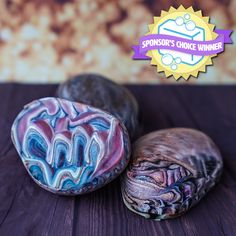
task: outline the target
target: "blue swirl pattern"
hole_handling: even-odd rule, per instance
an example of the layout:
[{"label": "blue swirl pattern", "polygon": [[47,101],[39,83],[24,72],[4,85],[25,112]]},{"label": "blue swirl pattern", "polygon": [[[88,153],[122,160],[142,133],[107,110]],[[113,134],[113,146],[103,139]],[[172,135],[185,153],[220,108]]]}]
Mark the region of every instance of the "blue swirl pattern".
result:
[{"label": "blue swirl pattern", "polygon": [[129,161],[130,151],[130,147],[129,138],[126,129],[120,121],[111,115],[101,110],[82,104],[54,98],[44,98],[32,102],[24,107],[15,120],[12,127],[12,140],[27,170],[32,178],[42,187],[54,193],[70,195],[87,193],[95,190],[105,185],[119,175],[124,169]]}]

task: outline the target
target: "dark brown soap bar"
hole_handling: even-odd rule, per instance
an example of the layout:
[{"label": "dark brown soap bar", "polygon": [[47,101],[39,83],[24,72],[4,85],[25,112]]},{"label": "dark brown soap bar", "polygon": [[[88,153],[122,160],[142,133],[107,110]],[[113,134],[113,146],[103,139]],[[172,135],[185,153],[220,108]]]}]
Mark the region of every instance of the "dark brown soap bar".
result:
[{"label": "dark brown soap bar", "polygon": [[57,96],[60,98],[67,99],[67,100],[79,102],[99,108],[110,113],[123,122],[127,129],[130,135],[131,139],[133,139],[137,136],[139,132],[138,115],[138,105],[133,95],[124,86],[117,84],[106,78],[100,75],[94,74],[81,74],[70,79],[64,83],[60,85],[57,92]]},{"label": "dark brown soap bar", "polygon": [[150,133],[142,137],[135,142],[131,161],[127,169],[122,178],[122,194],[124,202],[129,209],[145,217],[158,220],[172,218],[176,217],[184,213],[193,206],[198,203],[203,196],[212,188],[219,179],[222,172],[223,164],[220,153],[212,140],[203,133],[195,130],[182,128],[175,128],[158,131]]}]

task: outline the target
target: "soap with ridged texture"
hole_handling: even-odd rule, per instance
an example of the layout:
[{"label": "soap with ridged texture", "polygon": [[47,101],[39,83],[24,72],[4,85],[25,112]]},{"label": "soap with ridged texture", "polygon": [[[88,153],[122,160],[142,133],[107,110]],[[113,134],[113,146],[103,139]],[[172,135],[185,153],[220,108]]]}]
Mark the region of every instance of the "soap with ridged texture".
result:
[{"label": "soap with ridged texture", "polygon": [[147,218],[158,220],[172,218],[182,215],[199,202],[214,185],[219,179],[221,175],[223,167],[223,163],[221,155],[218,149],[211,139],[203,133],[197,130],[182,128],[175,128],[157,131],[150,133],[142,137],[135,142],[130,163],[122,177],[121,184],[122,194],[125,205],[131,210]]},{"label": "soap with ridged texture", "polygon": [[44,98],[36,100],[25,106],[23,110],[17,116],[12,126],[12,139],[16,149],[23,163],[29,174],[38,185],[45,189],[54,193],[68,195],[74,195],[86,193],[93,191],[103,186],[111,181],[119,175],[124,169],[129,161],[130,151],[130,146],[129,137],[126,129],[122,123],[116,118],[110,114],[94,107],[83,104],[56,98]]}]

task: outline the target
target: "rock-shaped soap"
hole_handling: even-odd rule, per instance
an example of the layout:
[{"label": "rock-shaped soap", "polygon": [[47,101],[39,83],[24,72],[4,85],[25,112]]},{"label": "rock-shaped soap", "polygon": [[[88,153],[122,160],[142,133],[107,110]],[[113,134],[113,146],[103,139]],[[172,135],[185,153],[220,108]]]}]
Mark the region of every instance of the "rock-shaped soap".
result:
[{"label": "rock-shaped soap", "polygon": [[130,163],[122,178],[122,194],[124,202],[129,209],[145,217],[158,220],[172,218],[176,217],[184,213],[190,208],[200,201],[200,200],[215,184],[218,181],[221,174],[223,165],[221,156],[218,149],[209,137],[201,132],[195,130],[182,128],[175,128],[158,131],[150,133],[142,137],[135,142],[133,152]]},{"label": "rock-shaped soap", "polygon": [[123,124],[116,118],[108,113],[96,108],[82,104],[54,98],[45,98],[36,100],[25,106],[23,110],[19,113],[14,122],[12,128],[12,139],[25,167],[35,182],[45,189],[55,193],[69,195],[81,194],[93,191],[103,186],[118,176],[124,169],[129,161],[130,151],[130,146],[128,134]]},{"label": "rock-shaped soap", "polygon": [[138,105],[133,95],[123,86],[115,83],[100,75],[94,74],[82,74],[77,76],[70,79],[64,83],[60,85],[57,92],[57,97],[86,104],[99,108],[106,111],[110,113],[116,117],[123,122],[127,129],[130,135],[131,139],[133,139],[137,136],[139,132],[138,115]]}]

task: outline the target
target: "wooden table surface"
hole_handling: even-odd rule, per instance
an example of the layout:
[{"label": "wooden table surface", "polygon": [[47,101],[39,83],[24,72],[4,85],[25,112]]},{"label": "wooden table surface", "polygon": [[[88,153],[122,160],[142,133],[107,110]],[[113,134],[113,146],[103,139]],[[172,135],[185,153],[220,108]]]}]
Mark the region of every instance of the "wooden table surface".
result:
[{"label": "wooden table surface", "polygon": [[176,236],[189,235],[209,235],[213,236],[222,235],[236,235],[236,86],[128,86],[138,100],[143,119],[143,133],[169,127],[192,127],[203,131],[210,136],[219,147],[224,160],[224,171],[220,183],[196,206],[186,214],[176,219],[159,222],[145,219],[129,211],[122,202],[119,179],[117,179],[103,188],[93,193],[75,197],[64,197],[55,195],[42,189],[34,183],[27,173],[10,139],[10,131],[11,125],[18,112],[22,109],[23,105],[39,97],[54,96],[57,85],[32,85],[0,84],[0,232],[0,236],[49,235],[62,236],[73,235],[98,235],[102,236],[125,235],[172,235]]}]

